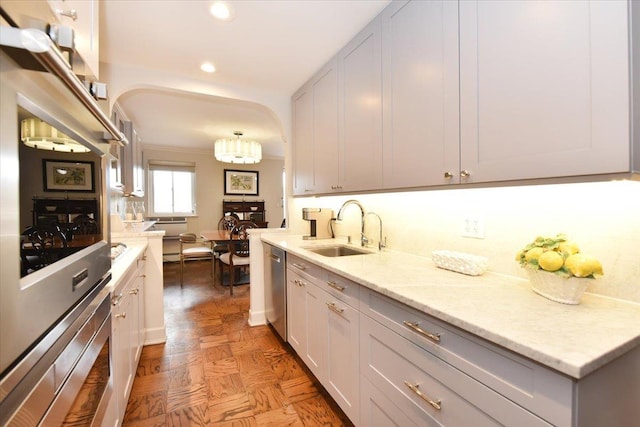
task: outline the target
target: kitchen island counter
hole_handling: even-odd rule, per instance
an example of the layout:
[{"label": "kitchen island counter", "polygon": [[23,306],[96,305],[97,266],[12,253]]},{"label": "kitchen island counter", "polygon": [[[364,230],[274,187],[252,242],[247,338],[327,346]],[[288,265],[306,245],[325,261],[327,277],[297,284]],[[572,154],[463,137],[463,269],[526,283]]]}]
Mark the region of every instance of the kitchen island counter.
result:
[{"label": "kitchen island counter", "polygon": [[387,250],[359,256],[327,257],[313,253],[305,248],[346,242],[338,240],[303,240],[301,235],[279,234],[262,234],[262,240],[366,287],[555,370],[575,379],[581,379],[622,355],[640,346],[640,305],[587,293],[583,296],[580,305],[567,305],[553,302],[534,293],[525,279],[487,272],[480,276],[470,276],[437,268],[429,258]]}]

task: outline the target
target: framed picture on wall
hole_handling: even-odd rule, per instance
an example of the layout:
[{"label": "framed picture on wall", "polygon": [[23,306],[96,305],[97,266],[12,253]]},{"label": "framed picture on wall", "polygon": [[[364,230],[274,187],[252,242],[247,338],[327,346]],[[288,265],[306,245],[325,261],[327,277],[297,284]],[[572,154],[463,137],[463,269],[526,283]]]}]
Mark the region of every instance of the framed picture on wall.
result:
[{"label": "framed picture on wall", "polygon": [[224,169],[224,184],[225,186],[224,195],[259,195],[259,171],[247,171]]},{"label": "framed picture on wall", "polygon": [[71,161],[43,159],[43,171],[44,191],[73,191],[94,192],[94,162]]}]

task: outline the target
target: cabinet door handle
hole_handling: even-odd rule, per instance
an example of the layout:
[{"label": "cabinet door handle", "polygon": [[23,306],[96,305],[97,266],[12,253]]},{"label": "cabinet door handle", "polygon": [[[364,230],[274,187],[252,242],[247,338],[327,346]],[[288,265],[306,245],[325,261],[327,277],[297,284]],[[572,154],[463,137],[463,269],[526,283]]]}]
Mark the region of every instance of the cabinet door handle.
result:
[{"label": "cabinet door handle", "polygon": [[343,310],[345,309],[337,307],[335,303],[331,302],[328,302],[326,303],[329,308],[330,309],[335,312],[339,314],[341,314],[345,311]]},{"label": "cabinet door handle", "polygon": [[74,22],[75,21],[78,19],[77,11],[75,9],[65,10],[59,9],[55,11],[59,14],[59,15],[71,18]]},{"label": "cabinet door handle", "polygon": [[121,292],[119,295],[112,297],[112,305],[115,306],[119,304],[121,299],[122,299],[123,295]]},{"label": "cabinet door handle", "polygon": [[404,325],[418,333],[434,341],[435,342],[439,343],[440,339],[440,334],[438,333],[431,333],[420,328],[418,323],[414,322],[404,321]]},{"label": "cabinet door handle", "polygon": [[136,289],[132,289],[129,293],[129,294],[134,295],[138,295],[139,291],[139,290],[137,287]]},{"label": "cabinet door handle", "polygon": [[117,314],[116,313],[115,318],[124,318],[122,319],[126,318],[126,312],[122,312],[124,313]]},{"label": "cabinet door handle", "polygon": [[466,178],[470,176],[471,174],[468,170],[464,170],[460,172],[460,176],[463,178]]},{"label": "cabinet door handle", "polygon": [[419,389],[419,385],[417,384],[412,384],[408,381],[405,380],[404,382],[406,386],[410,388],[415,394],[430,405],[437,410],[441,410],[441,400],[437,399],[438,400],[433,400],[428,397],[420,390]]},{"label": "cabinet door handle", "polygon": [[444,173],[444,177],[445,179],[449,179],[453,178],[453,173],[447,171],[447,172]]},{"label": "cabinet door handle", "polygon": [[331,287],[341,292],[344,292],[345,288],[346,287],[337,284],[336,282],[332,281],[328,281],[327,284]]},{"label": "cabinet door handle", "polygon": [[304,265],[296,263],[293,263],[293,266],[301,270],[306,270],[307,267]]}]

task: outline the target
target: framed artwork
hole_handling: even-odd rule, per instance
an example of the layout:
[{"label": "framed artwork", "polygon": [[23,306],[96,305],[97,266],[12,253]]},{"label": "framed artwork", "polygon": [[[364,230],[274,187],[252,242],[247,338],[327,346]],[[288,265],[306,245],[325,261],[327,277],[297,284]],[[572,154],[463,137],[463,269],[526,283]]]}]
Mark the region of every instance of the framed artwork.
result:
[{"label": "framed artwork", "polygon": [[43,171],[44,191],[65,191],[94,192],[94,162],[73,161],[59,160],[43,159]]},{"label": "framed artwork", "polygon": [[247,171],[224,169],[224,184],[225,186],[224,195],[259,195],[259,175],[258,171]]}]

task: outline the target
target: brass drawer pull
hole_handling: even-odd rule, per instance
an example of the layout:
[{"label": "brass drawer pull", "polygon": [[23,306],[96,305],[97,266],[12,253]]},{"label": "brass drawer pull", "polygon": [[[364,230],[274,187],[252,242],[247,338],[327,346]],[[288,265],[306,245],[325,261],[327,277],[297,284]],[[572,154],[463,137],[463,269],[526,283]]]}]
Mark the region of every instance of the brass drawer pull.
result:
[{"label": "brass drawer pull", "polygon": [[328,281],[327,284],[331,287],[341,292],[344,292],[345,288],[346,287],[337,284],[336,282],[332,281]]},{"label": "brass drawer pull", "polygon": [[429,398],[419,390],[419,385],[417,384],[412,384],[408,381],[404,381],[405,385],[411,389],[416,395],[429,404],[434,408],[437,410],[441,410],[441,400],[433,400]]},{"label": "brass drawer pull", "polygon": [[115,317],[116,318],[124,318],[122,319],[126,318],[126,312],[124,312],[120,314],[116,314]]},{"label": "brass drawer pull", "polygon": [[297,279],[295,279],[294,282],[297,286],[302,287],[304,287],[305,286],[305,282],[301,280]]},{"label": "brass drawer pull", "polygon": [[339,314],[341,314],[345,311],[343,310],[345,309],[337,307],[335,303],[331,302],[326,302],[327,306],[333,311]]},{"label": "brass drawer pull", "polygon": [[293,263],[293,266],[301,270],[306,270],[307,267],[304,265],[296,263]]},{"label": "brass drawer pull", "polygon": [[132,289],[129,293],[129,294],[134,295],[138,295],[139,291],[139,290],[137,287],[136,289]]},{"label": "brass drawer pull", "polygon": [[404,325],[418,333],[434,341],[435,342],[439,342],[440,340],[440,334],[436,333],[431,333],[426,331],[419,327],[419,324],[415,322],[403,321]]}]

